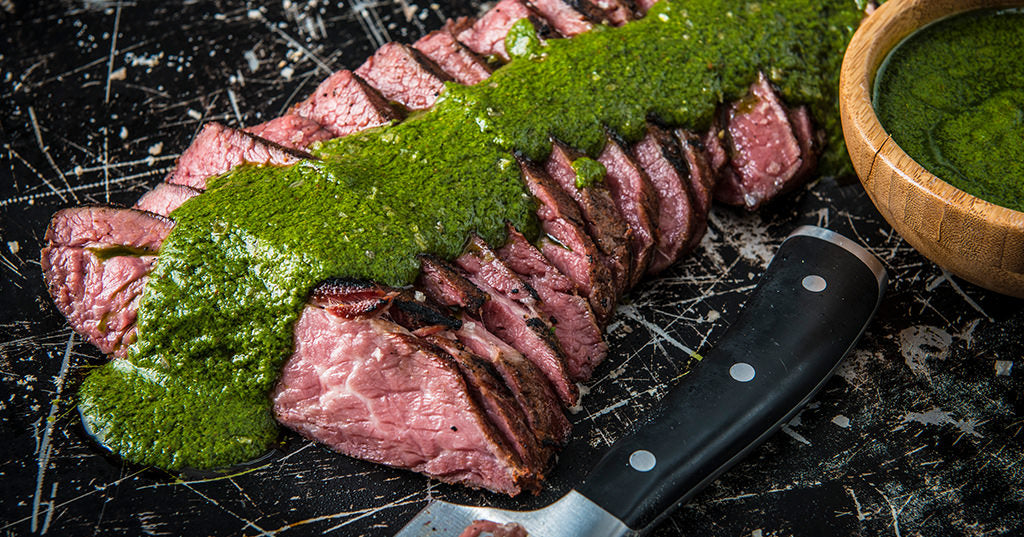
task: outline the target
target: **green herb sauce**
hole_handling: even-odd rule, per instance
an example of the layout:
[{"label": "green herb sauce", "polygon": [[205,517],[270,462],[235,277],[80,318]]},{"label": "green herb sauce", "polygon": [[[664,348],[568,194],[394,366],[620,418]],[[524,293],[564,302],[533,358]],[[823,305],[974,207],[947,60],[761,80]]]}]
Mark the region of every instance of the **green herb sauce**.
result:
[{"label": "green herb sauce", "polygon": [[874,103],[880,122],[900,148],[930,172],[957,188],[990,202],[1024,212],[1024,9],[976,11],[948,18],[925,27],[902,42],[891,52],[876,76]]},{"label": "green herb sauce", "polygon": [[601,163],[588,157],[582,157],[572,161],[571,166],[576,175],[575,184],[575,188],[580,189],[598,184],[603,183],[607,172],[605,166]]},{"label": "green herb sauce", "polygon": [[403,122],[324,143],[311,150],[319,159],[285,167],[244,166],[210,181],[208,190],[173,212],[177,225],[165,242],[140,304],[137,340],[125,358],[96,369],[83,383],[80,406],[83,418],[100,441],[128,460],[167,468],[224,466],[259,456],[278,436],[267,397],[291,348],[293,326],[312,286],[331,275],[369,278],[393,285],[409,284],[417,274],[416,252],[430,252],[450,259],[460,253],[467,235],[475,231],[493,243],[502,243],[506,219],[529,234],[536,234],[535,203],[526,192],[513,155],[516,151],[538,160],[550,153],[549,134],[596,157],[604,144],[606,126],[629,140],[639,139],[649,116],[667,124],[705,129],[717,104],[741,97],[763,69],[791,104],[806,103],[830,134],[829,169],[842,171],[847,166],[838,123],[836,92],[842,52],[862,16],[863,3],[852,0],[789,0],[750,2],[735,0],[663,0],[643,19],[619,28],[600,27],[570,40],[554,40],[497,70],[488,80],[472,87],[448,85],[435,107]]}]

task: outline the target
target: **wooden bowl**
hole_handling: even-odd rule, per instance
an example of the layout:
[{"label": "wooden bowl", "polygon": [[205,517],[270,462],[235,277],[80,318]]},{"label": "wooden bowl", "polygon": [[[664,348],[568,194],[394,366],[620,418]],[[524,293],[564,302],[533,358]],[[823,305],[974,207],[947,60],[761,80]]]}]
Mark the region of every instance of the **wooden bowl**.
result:
[{"label": "wooden bowl", "polygon": [[883,216],[909,244],[938,265],[975,284],[997,292],[1024,298],[1024,213],[990,203],[957,189],[928,172],[907,155],[881,126],[874,111],[871,98],[876,71],[891,49],[907,36],[923,26],[950,15],[978,8],[1024,6],[1024,0],[890,0],[865,20],[853,37],[843,60],[840,84],[841,119],[845,138],[854,167],[869,196]]}]

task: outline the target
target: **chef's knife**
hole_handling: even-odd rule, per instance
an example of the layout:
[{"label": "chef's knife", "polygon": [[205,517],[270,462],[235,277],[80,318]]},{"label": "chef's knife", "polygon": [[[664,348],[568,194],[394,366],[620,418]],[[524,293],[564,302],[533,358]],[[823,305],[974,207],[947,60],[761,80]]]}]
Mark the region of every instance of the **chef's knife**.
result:
[{"label": "chef's knife", "polygon": [[525,512],[465,506],[435,500],[417,514],[395,537],[457,536],[475,520],[519,523],[534,537],[611,537],[639,535],[661,517],[689,499],[784,424],[818,391],[861,335],[878,306],[886,286],[886,271],[874,256],[848,238],[820,227],[807,226],[797,229],[782,244],[737,320],[707,356],[663,400],[658,411],[635,432],[615,443],[580,486],[546,508]]}]

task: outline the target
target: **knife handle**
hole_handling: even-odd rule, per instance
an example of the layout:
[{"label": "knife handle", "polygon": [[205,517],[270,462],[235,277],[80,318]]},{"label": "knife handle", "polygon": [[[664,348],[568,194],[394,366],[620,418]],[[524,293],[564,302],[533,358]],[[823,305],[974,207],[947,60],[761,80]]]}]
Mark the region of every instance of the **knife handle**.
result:
[{"label": "knife handle", "polygon": [[737,320],[707,356],[667,395],[654,415],[632,434],[616,442],[577,491],[637,531],[689,499],[785,423],[816,393],[860,336],[881,300],[886,284],[886,274],[877,258],[847,238],[822,228],[804,226],[785,239]]}]

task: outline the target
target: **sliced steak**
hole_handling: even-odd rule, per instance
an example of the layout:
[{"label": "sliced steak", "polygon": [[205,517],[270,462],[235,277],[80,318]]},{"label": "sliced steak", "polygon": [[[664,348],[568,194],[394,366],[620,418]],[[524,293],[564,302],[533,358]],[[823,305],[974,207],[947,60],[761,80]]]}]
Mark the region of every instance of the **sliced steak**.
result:
[{"label": "sliced steak", "polygon": [[333,449],[357,458],[424,473],[442,481],[484,488],[512,495],[539,487],[538,480],[503,439],[472,396],[454,359],[393,323],[379,319],[345,319],[313,306],[306,306],[296,324],[294,352],[288,360],[271,395],[274,413],[279,422]]},{"label": "sliced steak", "polygon": [[348,319],[369,318],[378,316],[389,308],[399,293],[398,289],[393,289],[383,286],[371,281],[349,278],[332,278],[319,283],[310,293],[309,304],[322,308],[336,316]]},{"label": "sliced steak", "polygon": [[622,294],[629,287],[633,261],[633,256],[630,247],[630,231],[605,184],[597,184],[581,187],[577,187],[577,174],[572,165],[573,161],[586,156],[554,139],[552,146],[552,151],[545,165],[545,171],[577,205],[587,232],[603,255],[601,258],[611,271],[615,287],[616,295]]},{"label": "sliced steak", "polygon": [[699,244],[707,228],[708,214],[710,210],[713,197],[720,175],[714,172],[707,152],[699,137],[690,131],[679,129],[676,134],[685,157],[689,172],[690,185],[696,211],[695,226],[692,232],[690,242],[684,250],[689,251],[696,248]]},{"label": "sliced steak", "polygon": [[424,290],[429,297],[440,304],[454,308],[459,308],[473,315],[477,315],[479,311],[489,296],[474,285],[457,270],[446,262],[430,254],[420,254],[421,272],[417,280],[416,285]]},{"label": "sliced steak", "polygon": [[637,0],[635,1],[637,11],[642,15],[645,15],[655,3],[656,3],[660,0]]},{"label": "sliced steak", "polygon": [[412,46],[437,65],[454,80],[465,85],[473,85],[489,77],[491,72],[485,61],[468,48],[457,41],[451,31],[447,28],[429,33],[414,43]]},{"label": "sliced steak", "polygon": [[654,253],[658,238],[657,220],[658,216],[658,199],[656,190],[645,172],[630,155],[624,145],[610,135],[598,160],[607,170],[605,182],[617,208],[628,225],[631,232],[629,236],[633,262],[630,283],[631,287],[637,284],[645,273]]},{"label": "sliced steak", "polygon": [[591,4],[602,13],[602,20],[607,22],[615,26],[619,26],[640,17],[636,3],[632,0],[589,0]]},{"label": "sliced steak", "polygon": [[807,177],[816,167],[819,154],[824,144],[824,131],[816,130],[812,123],[808,110],[804,105],[788,111],[788,116],[800,146],[802,163],[795,175],[795,179],[799,180]]},{"label": "sliced steak", "polygon": [[396,42],[389,42],[381,47],[356,70],[356,74],[379,91],[385,98],[399,103],[409,110],[425,109],[432,106],[443,89],[445,81],[452,79],[418,50]]},{"label": "sliced steak", "polygon": [[539,307],[550,319],[554,327],[556,337],[562,350],[565,354],[569,372],[573,380],[584,381],[589,379],[595,367],[606,357],[608,348],[602,337],[599,326],[587,300],[575,293],[573,283],[556,268],[518,230],[508,225],[508,241],[498,252],[499,256],[537,292],[540,298]]},{"label": "sliced steak", "polygon": [[189,199],[202,193],[202,191],[186,186],[162,182],[141,197],[136,203],[134,208],[163,216],[167,216]]},{"label": "sliced steak", "polygon": [[649,125],[646,134],[632,149],[636,160],[647,174],[658,196],[659,211],[657,216],[658,240],[646,274],[657,274],[679,259],[689,245],[697,226],[698,211],[695,207],[690,184],[689,167],[677,140],[672,134],[657,126]]},{"label": "sliced steak", "polygon": [[587,297],[599,323],[604,324],[610,316],[615,306],[616,292],[611,270],[604,262],[602,254],[584,229],[579,211],[574,203],[548,175],[537,165],[524,159],[519,160],[527,190],[537,199],[539,205],[537,213],[542,229],[549,239],[541,239],[539,247],[544,256],[561,272],[572,280],[578,291]]},{"label": "sliced steak", "polygon": [[388,104],[387,100],[376,90],[350,71],[342,69],[324,80],[308,98],[292,108],[289,112],[314,121],[333,134],[339,137],[381,125],[401,118],[400,114]]},{"label": "sliced steak", "polygon": [[56,305],[73,329],[105,353],[123,356],[130,344],[134,342],[138,303],[150,272],[155,264],[157,251],[173,226],[172,221],[144,211],[95,206],[87,206],[62,210],[55,214],[45,234],[46,245],[41,252],[41,266],[48,290]]},{"label": "sliced steak", "polygon": [[599,20],[599,12],[585,0],[571,2],[567,0],[527,0],[530,6],[546,20],[562,36],[571,37],[590,30]]},{"label": "sliced steak", "polygon": [[788,117],[787,112],[768,80],[762,73],[744,98],[727,108],[726,149],[731,158],[732,174],[724,174],[716,189],[715,198],[724,203],[740,206],[753,210],[778,194],[793,187],[798,179],[797,172],[802,168],[801,148]]},{"label": "sliced steak", "polygon": [[440,348],[455,360],[464,376],[472,394],[508,444],[537,478],[541,480],[553,460],[553,449],[542,446],[531,430],[525,416],[521,411],[512,394],[499,377],[498,373],[488,361],[474,354],[456,340],[454,334],[445,333],[427,336],[424,340]]},{"label": "sliced steak", "polygon": [[481,308],[481,319],[489,331],[523,354],[541,370],[550,382],[566,407],[577,405],[579,394],[578,388],[568,372],[566,361],[550,324],[536,306],[535,290],[531,289],[500,260],[481,240],[472,241],[466,252],[454,262],[465,271],[468,279],[481,290],[489,294],[490,298]]},{"label": "sliced steak", "polygon": [[558,397],[541,371],[531,362],[515,349],[487,330],[483,323],[463,317],[462,327],[455,332],[456,338],[472,352],[490,362],[512,394],[542,446],[554,448],[563,445],[568,441],[571,425],[563,412]]},{"label": "sliced steak", "polygon": [[272,120],[244,129],[244,131],[283,146],[295,149],[305,149],[312,143],[332,138],[336,136],[315,121],[293,113],[289,113]]},{"label": "sliced steak", "polygon": [[243,163],[271,165],[288,165],[304,158],[313,158],[307,153],[282,146],[242,131],[211,122],[206,124],[186,151],[178,158],[176,167],[167,178],[168,183],[179,184],[200,190],[205,190],[208,178],[220,175]]},{"label": "sliced steak", "polygon": [[469,27],[453,32],[457,40],[473,51],[486,58],[496,57],[506,61],[510,59],[505,48],[505,38],[512,26],[520,20],[526,18],[537,22],[537,15],[521,0],[501,0]]}]

